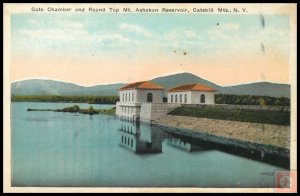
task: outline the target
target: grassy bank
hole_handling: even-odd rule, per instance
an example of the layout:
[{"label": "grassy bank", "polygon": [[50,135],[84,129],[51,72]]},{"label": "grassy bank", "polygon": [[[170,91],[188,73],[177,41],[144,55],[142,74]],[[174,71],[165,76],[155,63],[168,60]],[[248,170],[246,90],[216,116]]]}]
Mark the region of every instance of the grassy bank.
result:
[{"label": "grassy bank", "polygon": [[100,114],[111,115],[111,116],[115,115],[116,108],[115,107],[110,109],[95,109],[91,106],[90,108],[86,109],[82,109],[77,105],[73,105],[75,106],[68,107],[61,109],[34,109],[28,108],[27,111],[45,111],[62,112],[75,113],[90,114],[88,115]]},{"label": "grassy bank", "polygon": [[11,97],[11,101],[14,102],[66,102],[81,103],[100,104],[115,104],[118,100],[118,96],[70,96],[50,95],[14,95]]},{"label": "grassy bank", "polygon": [[246,122],[259,123],[279,125],[290,126],[290,112],[286,111],[279,111],[257,110],[235,109],[215,108],[211,108],[185,107],[181,107],[176,109],[169,113],[171,115],[184,116],[195,117],[215,119],[226,120]]},{"label": "grassy bank", "polygon": [[216,94],[215,97],[215,103],[218,104],[227,104],[246,105],[260,105],[279,106],[290,106],[290,99],[285,97],[276,97],[264,96],[246,95],[242,95],[222,94]]}]

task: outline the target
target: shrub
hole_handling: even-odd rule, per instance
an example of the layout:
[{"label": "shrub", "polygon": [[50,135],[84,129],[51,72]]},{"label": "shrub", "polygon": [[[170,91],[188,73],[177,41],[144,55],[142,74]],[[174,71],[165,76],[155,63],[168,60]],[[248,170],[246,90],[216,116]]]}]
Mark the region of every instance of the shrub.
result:
[{"label": "shrub", "polygon": [[290,112],[286,111],[280,111],[260,110],[238,109],[219,108],[205,107],[180,107],[168,113],[172,115],[185,116],[198,117],[215,119],[228,120],[238,121],[245,122],[261,123],[270,124],[290,126]]},{"label": "shrub", "polygon": [[262,96],[242,95],[238,95],[220,94],[216,94],[215,97],[215,103],[220,104],[228,104],[247,105],[261,105],[261,101],[264,100],[264,105],[268,105],[285,106],[290,106],[290,99],[285,97],[279,97],[281,98],[266,96]]}]

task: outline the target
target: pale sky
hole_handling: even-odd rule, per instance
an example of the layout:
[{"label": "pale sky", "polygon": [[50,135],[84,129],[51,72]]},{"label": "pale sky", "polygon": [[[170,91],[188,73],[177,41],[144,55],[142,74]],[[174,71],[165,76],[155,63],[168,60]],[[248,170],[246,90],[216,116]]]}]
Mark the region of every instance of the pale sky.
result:
[{"label": "pale sky", "polygon": [[105,83],[132,82],[151,79],[157,76],[180,72],[189,72],[210,81],[222,86],[261,81],[267,81],[281,83],[289,83],[289,16],[264,15],[265,27],[261,25],[261,19],[259,15],[230,15],[164,14],[82,14],[27,14],[15,14],[11,16],[11,49],[10,80],[14,81],[32,78],[46,78],[65,81],[88,86]]}]

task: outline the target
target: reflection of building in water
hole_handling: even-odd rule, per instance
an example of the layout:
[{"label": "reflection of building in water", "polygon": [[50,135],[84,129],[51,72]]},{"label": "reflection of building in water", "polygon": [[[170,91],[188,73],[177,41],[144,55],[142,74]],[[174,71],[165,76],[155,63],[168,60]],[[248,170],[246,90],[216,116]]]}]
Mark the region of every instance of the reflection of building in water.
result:
[{"label": "reflection of building in water", "polygon": [[187,142],[186,140],[179,138],[172,137],[167,139],[167,144],[168,144],[172,146],[189,152],[196,151],[202,150],[201,149],[200,147]]},{"label": "reflection of building in water", "polygon": [[119,131],[120,137],[119,144],[124,147],[133,151],[136,153],[158,153],[162,152],[162,138],[161,131],[151,128],[151,126],[142,126],[138,123],[123,123],[120,128]]},{"label": "reflection of building in water", "polygon": [[189,139],[174,135],[164,131],[156,127],[146,124],[141,124],[137,122],[132,121],[134,122],[123,120],[121,126],[119,130],[119,145],[133,151],[138,154],[147,153],[158,153],[162,152],[162,142],[166,140],[166,144],[179,149],[183,150],[187,152],[198,151],[205,151],[210,149],[205,144],[193,144]]}]

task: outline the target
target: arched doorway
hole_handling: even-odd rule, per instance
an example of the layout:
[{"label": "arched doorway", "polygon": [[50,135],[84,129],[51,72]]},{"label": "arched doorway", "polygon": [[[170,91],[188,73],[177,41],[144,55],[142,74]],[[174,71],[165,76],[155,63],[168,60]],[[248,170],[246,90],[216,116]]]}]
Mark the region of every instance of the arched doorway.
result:
[{"label": "arched doorway", "polygon": [[200,97],[200,103],[205,103],[205,95],[203,93]]},{"label": "arched doorway", "polygon": [[153,97],[152,93],[148,93],[147,96],[147,102],[152,102],[153,101]]}]

